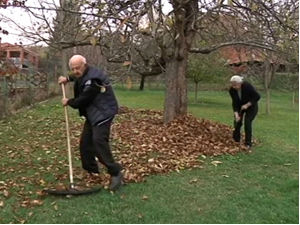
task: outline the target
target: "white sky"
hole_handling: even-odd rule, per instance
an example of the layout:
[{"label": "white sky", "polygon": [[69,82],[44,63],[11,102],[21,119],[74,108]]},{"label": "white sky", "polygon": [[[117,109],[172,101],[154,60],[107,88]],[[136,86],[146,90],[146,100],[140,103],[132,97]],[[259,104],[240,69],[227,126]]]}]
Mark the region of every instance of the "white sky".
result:
[{"label": "white sky", "polygon": [[[35,20],[30,17],[28,12],[21,8],[11,7],[7,7],[6,9],[0,8],[0,16],[3,17],[7,17],[11,19],[16,23],[23,27],[31,27],[34,21]],[[30,42],[23,37],[18,29],[15,24],[7,22],[5,20],[0,20],[0,27],[1,27],[9,32],[9,34],[8,35],[0,34],[1,40],[2,43],[7,42],[12,44],[21,42],[24,44],[30,44]],[[39,6],[39,1],[41,0],[27,0],[26,3],[27,6]],[[46,1],[52,2],[54,1],[52,0],[48,0]],[[57,2],[57,0],[53,0],[55,1]]]},{"label": "white sky", "polygon": [[[0,17],[4,16],[10,18],[12,18],[14,21],[22,26],[30,27],[34,21],[30,18],[28,14],[25,10],[21,8],[17,8],[7,7],[6,9],[0,8]],[[0,34],[1,39],[1,43],[3,43],[7,42],[12,44],[21,42],[24,44],[30,44],[30,41],[27,40],[23,37],[14,24],[11,24],[0,20],[0,27],[1,27],[9,32],[9,35]],[[168,0],[163,0],[164,7],[163,8],[164,13],[168,13],[170,11],[171,7],[171,6],[168,2]],[[39,1],[41,0],[27,0],[25,5],[32,6],[39,6]],[[54,2],[52,1],[58,2],[58,0],[45,0],[43,1]]]},{"label": "white sky", "polygon": [[[18,23],[23,25],[28,24],[32,23],[31,22],[27,14],[22,11],[24,10],[18,9],[11,9],[9,8],[5,9],[1,8],[0,10],[0,14],[1,16],[3,15],[7,17],[12,18]],[[1,28],[8,31],[9,33],[9,35],[0,34],[1,40],[2,43],[7,42],[13,44],[23,40],[19,37],[18,33],[11,23],[10,25],[8,22],[2,21],[0,23]]]}]

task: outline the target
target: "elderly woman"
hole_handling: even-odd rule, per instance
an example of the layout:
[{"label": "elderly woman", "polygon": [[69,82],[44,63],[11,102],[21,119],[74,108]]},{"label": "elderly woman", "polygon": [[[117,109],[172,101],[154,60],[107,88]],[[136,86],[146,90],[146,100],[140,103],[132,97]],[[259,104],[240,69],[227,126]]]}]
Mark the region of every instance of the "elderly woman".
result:
[{"label": "elderly woman", "polygon": [[245,127],[244,125],[245,133],[245,144],[248,149],[252,146],[252,122],[257,114],[258,110],[258,106],[257,102],[259,101],[260,97],[259,93],[255,89],[249,82],[243,81],[243,77],[236,75],[231,77],[230,81],[231,83],[231,87],[229,91],[230,95],[232,99],[232,105],[234,113],[234,127],[233,138],[236,142],[240,142],[241,134],[240,136],[240,131],[244,117]]}]

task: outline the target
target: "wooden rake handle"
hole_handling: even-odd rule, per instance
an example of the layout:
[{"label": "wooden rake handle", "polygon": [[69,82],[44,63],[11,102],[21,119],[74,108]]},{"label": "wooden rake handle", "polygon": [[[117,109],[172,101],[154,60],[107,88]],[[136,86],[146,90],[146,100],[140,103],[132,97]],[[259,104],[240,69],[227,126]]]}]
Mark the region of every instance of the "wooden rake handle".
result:
[{"label": "wooden rake handle", "polygon": [[[65,121],[66,127],[67,141],[68,153],[69,169],[70,187],[73,188],[74,188],[73,176],[72,161],[72,155],[71,151],[70,136],[69,124],[68,113],[67,106],[64,106]],[[62,83],[61,85],[63,96],[63,98],[66,98],[65,88],[65,84]]]}]

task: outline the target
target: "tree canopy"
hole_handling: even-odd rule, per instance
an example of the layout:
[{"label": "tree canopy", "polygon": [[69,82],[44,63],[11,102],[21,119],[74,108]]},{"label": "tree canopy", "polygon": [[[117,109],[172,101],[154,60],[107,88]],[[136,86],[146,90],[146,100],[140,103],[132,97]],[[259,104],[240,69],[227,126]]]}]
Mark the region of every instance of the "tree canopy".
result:
[{"label": "tree canopy", "polygon": [[[18,25],[19,29],[23,30],[24,36],[31,39],[35,43],[44,42],[55,48],[64,49],[87,45],[98,46],[108,62],[130,65],[129,69],[136,71],[141,74],[148,74],[165,73],[166,91],[164,111],[164,123],[169,122],[178,116],[187,112],[187,84],[186,75],[190,53],[208,54],[226,46],[241,45],[279,53],[289,55],[293,45],[288,43],[298,43],[298,12],[299,2],[295,0],[284,0],[272,1],[255,0],[251,1],[243,0],[170,0],[170,12],[164,13],[165,0],[105,0],[96,2],[91,0],[80,1],[68,0],[60,1],[60,5],[50,1],[40,0],[36,6],[28,6],[26,1],[1,1],[2,7],[22,7],[38,21],[33,24],[31,30]],[[63,20],[57,20],[63,15]],[[56,12],[56,18],[52,16]]]}]

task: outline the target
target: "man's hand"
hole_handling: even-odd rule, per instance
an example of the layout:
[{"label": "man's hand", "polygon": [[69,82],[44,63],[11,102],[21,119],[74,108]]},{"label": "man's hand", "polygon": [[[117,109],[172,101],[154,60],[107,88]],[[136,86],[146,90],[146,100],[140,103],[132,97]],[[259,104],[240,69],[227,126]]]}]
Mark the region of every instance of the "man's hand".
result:
[{"label": "man's hand", "polygon": [[61,101],[63,106],[67,106],[68,104],[68,100],[70,99],[66,98],[63,98]]},{"label": "man's hand", "polygon": [[63,84],[61,83],[66,84],[68,81],[67,77],[61,76],[58,78],[58,84]]},{"label": "man's hand", "polygon": [[236,123],[237,122],[239,122],[241,118],[238,112],[235,112],[234,115]]},{"label": "man's hand", "polygon": [[247,110],[251,105],[251,104],[249,101],[248,103],[241,106],[241,110]]}]

